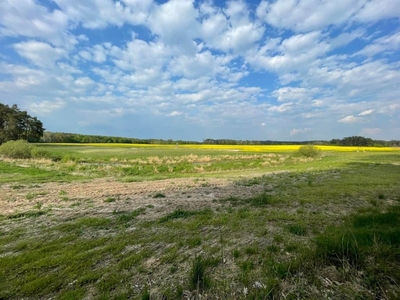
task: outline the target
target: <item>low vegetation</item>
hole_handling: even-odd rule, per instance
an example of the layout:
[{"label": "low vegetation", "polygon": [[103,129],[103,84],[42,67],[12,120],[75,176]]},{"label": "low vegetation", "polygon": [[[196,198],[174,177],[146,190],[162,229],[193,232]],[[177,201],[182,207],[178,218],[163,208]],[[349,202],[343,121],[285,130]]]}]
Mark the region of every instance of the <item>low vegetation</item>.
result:
[{"label": "low vegetation", "polygon": [[298,150],[299,154],[305,157],[309,157],[313,158],[318,157],[321,155],[321,151],[317,146],[311,145],[304,145],[298,148],[300,149]]},{"label": "low vegetation", "polygon": [[42,148],[36,147],[35,145],[31,144],[24,140],[19,140],[15,141],[9,141],[1,145],[0,146],[0,155],[1,155],[7,158],[16,159],[42,158],[50,158],[49,152]]},{"label": "low vegetation", "polygon": [[[13,211],[2,210],[0,217],[0,299],[31,299],[36,298],[69,299],[336,299],[398,299],[400,295],[400,180],[399,152],[335,152],[319,151],[317,156],[300,156],[297,149],[290,152],[235,152],[227,150],[145,148],[55,147],[45,146],[46,151],[62,158],[58,161],[7,159],[0,161],[0,184],[4,192],[0,197],[1,207],[14,207]],[[108,181],[119,180],[121,185],[132,184],[132,192],[127,194],[116,190],[114,194],[103,193],[99,202],[89,198],[78,198],[65,182],[73,181],[86,186],[95,177],[107,177]],[[141,179],[151,179],[161,175],[171,178],[168,186],[133,199]],[[223,187],[214,186],[208,182],[220,178],[229,179],[228,185]],[[178,188],[180,180],[189,178],[194,187]],[[227,197],[218,196],[223,189]],[[45,189],[50,185],[55,191]]]}]

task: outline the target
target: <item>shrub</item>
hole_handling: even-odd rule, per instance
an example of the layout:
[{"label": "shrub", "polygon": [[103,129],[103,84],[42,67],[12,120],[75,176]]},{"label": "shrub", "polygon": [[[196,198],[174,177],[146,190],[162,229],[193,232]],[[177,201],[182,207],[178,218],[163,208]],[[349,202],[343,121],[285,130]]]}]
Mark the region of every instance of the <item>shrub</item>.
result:
[{"label": "shrub", "polygon": [[37,146],[32,145],[33,149],[32,147],[31,154],[32,158],[49,158],[51,157],[49,152],[46,150],[41,148],[35,147]]},{"label": "shrub", "polygon": [[0,146],[0,155],[4,155],[5,157],[18,159],[41,158],[50,158],[50,153],[43,149],[37,147],[31,144],[24,140],[18,140],[16,141],[9,141],[5,143]]},{"label": "shrub", "polygon": [[321,150],[317,147],[313,145],[303,145],[305,146],[301,146],[298,151],[299,154],[306,157],[316,157],[320,156],[321,152]]},{"label": "shrub", "polygon": [[32,156],[32,151],[35,147],[27,142],[28,141],[22,140],[18,140],[16,141],[9,141],[5,143],[0,146],[0,154],[4,155],[6,157],[11,158],[24,159],[31,158]]}]

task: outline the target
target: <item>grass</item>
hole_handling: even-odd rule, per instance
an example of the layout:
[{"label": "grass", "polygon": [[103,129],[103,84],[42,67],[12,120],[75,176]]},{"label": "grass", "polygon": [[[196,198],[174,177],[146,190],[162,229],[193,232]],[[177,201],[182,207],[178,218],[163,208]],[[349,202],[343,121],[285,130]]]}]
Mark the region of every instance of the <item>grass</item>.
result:
[{"label": "grass", "polygon": [[[192,149],[171,148],[155,149],[150,147],[137,149],[111,147],[101,154],[96,147],[59,148],[47,145],[49,151],[70,151],[69,157],[75,159],[49,163],[45,168],[36,166],[36,161],[0,161],[0,168],[4,167],[9,173],[0,173],[0,182],[16,193],[29,189],[23,195],[23,201],[37,201],[41,195],[28,184],[62,179],[67,181],[78,171],[83,173],[80,178],[99,177],[112,174],[116,178],[126,178],[118,170],[131,168],[130,164],[153,164],[167,167],[178,165],[171,176],[189,176],[187,163],[208,170],[193,184],[202,184],[207,176],[232,176],[237,178],[237,174],[276,172],[272,175],[238,179],[234,184],[235,188],[256,189],[261,192],[245,197],[235,195],[214,201],[203,201],[201,206],[195,206],[191,198],[186,204],[159,207],[161,203],[153,193],[142,200],[140,208],[119,210],[119,205],[125,201],[116,194],[99,202],[102,208],[93,207],[91,211],[46,209],[38,202],[35,209],[0,215],[0,299],[44,298],[63,299],[181,299],[185,297],[209,299],[221,298],[226,299],[398,299],[400,294],[400,186],[399,154],[384,152],[323,153],[319,159],[301,161],[287,153],[271,156],[267,153],[228,153],[223,150],[196,150],[196,154],[187,152]],[[56,201],[68,196],[67,190],[59,190]],[[173,195],[167,197],[163,201],[174,203]],[[128,151],[137,153],[128,162]],[[63,175],[53,178],[46,172]],[[147,177],[145,168],[138,176]],[[103,207],[112,207],[115,211],[106,211]],[[105,161],[108,171],[101,170]],[[125,164],[114,168],[113,164]]]},{"label": "grass", "polygon": [[[84,180],[99,177],[111,177],[127,182],[198,176],[212,177],[221,176],[236,176],[248,173],[282,170],[284,168],[289,171],[312,168],[329,168],[331,161],[335,164],[344,164],[356,160],[366,160],[370,158],[381,158],[390,160],[398,154],[397,148],[371,148],[318,146],[322,154],[320,159],[307,158],[297,155],[298,146],[289,145],[275,146],[259,146],[195,145],[151,145],[115,144],[111,145],[91,144],[74,145],[48,144],[37,144],[38,149],[45,149],[53,159],[32,159],[23,161],[16,159],[0,160],[0,184],[12,183],[16,186],[20,183],[34,183],[60,181]],[[251,185],[255,183],[247,182]]]}]

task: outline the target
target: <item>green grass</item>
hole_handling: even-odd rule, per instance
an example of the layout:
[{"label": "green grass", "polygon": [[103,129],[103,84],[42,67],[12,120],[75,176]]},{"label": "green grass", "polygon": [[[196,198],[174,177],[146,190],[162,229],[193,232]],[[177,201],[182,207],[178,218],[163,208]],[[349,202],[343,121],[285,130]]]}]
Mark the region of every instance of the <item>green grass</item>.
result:
[{"label": "green grass", "polygon": [[60,181],[70,181],[75,180],[84,179],[87,177],[79,176],[75,176],[66,172],[62,171],[54,170],[47,170],[34,166],[27,166],[22,167],[17,165],[13,163],[7,163],[0,160],[0,183],[12,183],[16,186],[21,186],[14,183],[24,182],[22,183],[38,183]]},{"label": "green grass", "polygon": [[[244,198],[235,195],[196,207],[190,200],[187,206],[167,206],[159,209],[153,194],[148,197],[149,204],[133,210],[117,210],[117,205],[124,201],[116,196],[101,203],[104,207],[116,207],[115,212],[80,212],[78,208],[72,213],[42,208],[39,202],[37,209],[0,216],[0,299],[44,298],[61,299],[182,299],[186,296],[231,299],[398,299],[400,294],[400,177],[399,154],[372,153],[327,154],[320,159],[301,162],[287,161],[281,165],[260,167],[256,156],[253,166],[250,158],[237,162],[227,158],[218,161],[218,156],[229,154],[215,151],[210,153],[212,169],[221,169],[204,176],[221,176],[230,168],[228,175],[236,176],[235,172],[284,170],[285,172],[239,180],[233,185],[244,189],[259,188],[260,193]],[[69,150],[71,159],[54,163],[48,170],[34,166],[22,167],[16,163],[0,162],[0,167],[10,171],[0,174],[1,183],[10,183],[12,191],[18,193],[32,182],[43,182],[70,178],[80,167],[80,160],[99,162],[109,159],[111,164],[128,158],[128,151],[135,152],[136,158],[157,156],[154,149],[145,155],[142,150],[110,150],[106,153],[91,152],[97,149],[78,148]],[[176,148],[172,153],[164,150],[167,157],[183,157],[189,153]],[[48,148],[51,153],[63,156],[64,148]],[[32,201],[41,196],[30,190],[26,202]],[[99,176],[101,172],[92,170],[91,164],[86,171]],[[62,189],[57,198],[67,197],[67,193]],[[187,176],[183,167],[176,176]],[[53,178],[47,173],[64,175]],[[35,181],[40,174],[43,181]],[[74,167],[66,172],[68,164]],[[173,203],[173,196],[166,199]],[[197,153],[206,156],[207,151]],[[115,175],[121,179],[126,175]]]}]

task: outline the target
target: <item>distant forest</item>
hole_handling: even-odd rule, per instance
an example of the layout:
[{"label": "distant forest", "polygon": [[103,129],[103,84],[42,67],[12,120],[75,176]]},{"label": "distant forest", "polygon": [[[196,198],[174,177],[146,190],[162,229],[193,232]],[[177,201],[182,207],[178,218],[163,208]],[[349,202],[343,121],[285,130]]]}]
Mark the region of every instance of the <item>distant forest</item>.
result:
[{"label": "distant forest", "polygon": [[326,145],[357,146],[382,146],[400,147],[400,140],[390,140],[392,141],[376,140],[359,136],[346,137],[342,139],[323,140],[301,141],[284,141],[262,140],[244,140],[222,139],[206,139],[201,142],[195,141],[177,140],[167,139],[169,140],[159,139],[145,139],[121,137],[79,134],[56,132],[49,132],[45,131],[40,142],[47,143],[121,143],[144,144],[204,144],[227,145],[271,145],[294,144],[303,145],[303,144]]}]

